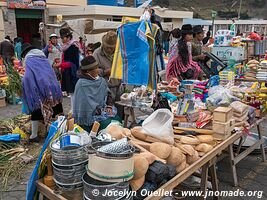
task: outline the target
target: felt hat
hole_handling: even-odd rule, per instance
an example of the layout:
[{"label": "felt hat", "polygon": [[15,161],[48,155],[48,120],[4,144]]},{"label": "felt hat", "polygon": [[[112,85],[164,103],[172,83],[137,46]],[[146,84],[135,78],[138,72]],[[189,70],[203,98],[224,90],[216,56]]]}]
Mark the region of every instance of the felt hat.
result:
[{"label": "felt hat", "polygon": [[114,48],[116,47],[117,37],[117,36],[116,32],[112,31],[108,31],[110,32],[106,32],[108,33],[104,35],[102,39],[103,46],[107,47]]},{"label": "felt hat", "polygon": [[194,26],[193,29],[193,33],[196,34],[203,33],[204,31],[202,27],[203,26],[198,25],[196,26]]},{"label": "felt hat", "polygon": [[186,24],[184,25],[183,25],[181,29],[181,33],[184,35],[189,34],[193,34],[193,29],[191,24]]},{"label": "felt hat", "polygon": [[60,36],[61,38],[66,37],[72,35],[72,31],[68,28],[61,28],[60,31]]},{"label": "felt hat", "polygon": [[96,69],[100,67],[98,62],[97,62],[93,56],[88,56],[84,58],[81,62],[81,70],[86,70],[90,71]]},{"label": "felt hat", "polygon": [[34,49],[36,48],[29,43],[24,43],[22,46],[22,50],[21,57],[24,58],[29,51],[33,49]]}]

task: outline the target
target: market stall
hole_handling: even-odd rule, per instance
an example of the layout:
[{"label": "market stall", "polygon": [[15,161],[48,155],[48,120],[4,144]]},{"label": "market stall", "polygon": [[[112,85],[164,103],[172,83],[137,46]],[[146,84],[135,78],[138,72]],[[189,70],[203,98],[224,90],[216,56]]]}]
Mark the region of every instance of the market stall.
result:
[{"label": "market stall", "polygon": [[[126,113],[123,125],[117,121],[111,121],[106,127],[100,127],[101,120],[96,120],[90,134],[74,123],[74,119],[62,117],[52,124],[39,158],[28,185],[27,197],[31,198],[38,191],[43,196],[53,199],[126,199],[159,199],[164,196],[172,196],[171,191],[193,174],[198,174],[201,168],[201,180],[200,187],[203,192],[207,189],[208,172],[210,172],[213,191],[219,191],[215,164],[223,157],[222,151],[228,150],[228,155],[231,162],[234,184],[238,185],[236,167],[237,163],[248,155],[259,146],[261,147],[262,158],[265,162],[265,152],[259,125],[265,118],[267,106],[267,94],[265,74],[265,61],[251,61],[244,65],[235,63],[244,59],[237,56],[233,63],[229,62],[218,75],[212,76],[208,79],[203,81],[193,80],[185,80],[179,81],[175,78],[168,82],[164,81],[158,82],[155,61],[155,39],[158,29],[156,25],[134,19],[132,23],[125,22],[118,28],[118,38],[111,73],[111,78],[119,79],[126,85],[132,86],[130,91],[123,93],[117,105],[123,106]],[[240,153],[243,138],[253,126],[257,126],[259,140],[247,150]],[[235,78],[243,78],[249,75],[255,75],[255,83],[238,82]],[[239,140],[236,156],[232,145]],[[107,189],[116,192],[106,196]],[[140,111],[145,112],[145,116],[141,116]],[[223,40],[227,38],[223,33]],[[232,36],[230,31],[228,38]],[[147,191],[144,196],[143,190]]]}]

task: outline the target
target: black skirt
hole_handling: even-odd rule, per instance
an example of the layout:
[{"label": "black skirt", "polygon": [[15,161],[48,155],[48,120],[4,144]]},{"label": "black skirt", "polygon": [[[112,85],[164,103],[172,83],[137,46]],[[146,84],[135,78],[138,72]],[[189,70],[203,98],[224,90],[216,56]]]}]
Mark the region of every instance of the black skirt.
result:
[{"label": "black skirt", "polygon": [[[39,121],[44,120],[41,110],[42,109],[40,109],[33,111],[31,114],[31,120],[34,121]],[[57,116],[55,115],[63,114],[63,108],[62,103],[60,103],[58,104],[52,108],[53,110],[53,118]]]},{"label": "black skirt", "polygon": [[62,81],[61,88],[63,92],[72,93],[74,93],[76,81],[76,77],[73,77],[72,74],[72,69],[70,68],[66,69],[65,68],[63,72],[62,73]]}]

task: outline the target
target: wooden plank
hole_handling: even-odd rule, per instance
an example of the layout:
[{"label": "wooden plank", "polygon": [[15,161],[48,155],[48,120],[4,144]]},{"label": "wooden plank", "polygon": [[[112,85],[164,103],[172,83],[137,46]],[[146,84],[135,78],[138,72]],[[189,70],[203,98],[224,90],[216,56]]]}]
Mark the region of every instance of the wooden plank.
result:
[{"label": "wooden plank", "polygon": [[[198,169],[200,168],[208,162],[218,154],[225,149],[231,144],[232,144],[238,139],[242,136],[242,133],[237,133],[230,136],[230,137],[221,143],[216,146],[213,150],[209,152],[182,172],[177,175],[167,183],[165,184],[156,191],[156,192],[160,193],[160,191],[170,191],[174,188],[181,183],[191,175]],[[162,198],[159,196],[150,196],[145,199],[147,200],[158,200]]]},{"label": "wooden plank", "polygon": [[55,193],[54,192],[52,189],[43,184],[41,180],[37,180],[36,183],[37,191],[41,193],[42,195],[46,197],[50,200],[67,200],[67,199],[60,195]]},{"label": "wooden plank", "polygon": [[214,131],[207,129],[203,129],[189,128],[178,127],[174,127],[175,130],[184,131],[194,131],[201,134],[210,135],[214,134]]},{"label": "wooden plank", "polygon": [[238,163],[250,154],[257,148],[260,147],[261,144],[264,144],[265,140],[264,142],[264,138],[263,138],[259,140],[254,144],[240,154],[234,158],[234,164],[236,165]]},{"label": "wooden plank", "polygon": [[235,159],[233,149],[233,144],[230,144],[228,148],[229,150],[229,158],[231,169],[232,174],[234,183],[235,188],[238,184],[238,180],[237,177],[236,166],[234,162]]},{"label": "wooden plank", "polygon": [[[262,161],[265,162],[266,161],[266,157],[264,143],[263,143],[260,145],[262,157]],[[260,128],[260,124],[258,124],[257,127],[257,129],[260,141],[262,138],[263,140]]]},{"label": "wooden plank", "polygon": [[[209,162],[207,162],[201,169],[201,180],[200,189],[203,193],[204,195],[207,189],[208,181],[208,176]],[[203,196],[199,199],[204,199],[204,196]]]},{"label": "wooden plank", "polygon": [[[215,164],[213,164],[209,169],[211,178],[212,188],[212,189],[214,192],[219,191],[218,182],[216,170]],[[214,196],[213,200],[214,199],[218,200],[219,198],[218,196]]]}]

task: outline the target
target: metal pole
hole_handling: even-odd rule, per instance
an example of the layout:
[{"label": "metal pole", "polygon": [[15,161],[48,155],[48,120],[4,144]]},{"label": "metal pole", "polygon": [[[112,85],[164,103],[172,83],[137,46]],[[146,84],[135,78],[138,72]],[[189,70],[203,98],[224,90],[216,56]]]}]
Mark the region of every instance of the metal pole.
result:
[{"label": "metal pole", "polygon": [[212,17],[212,34],[211,34],[214,39],[214,31],[215,33],[214,29],[214,25],[215,17]]},{"label": "metal pole", "polygon": [[238,19],[240,19],[241,11],[242,4],[242,0],[240,0],[240,2],[238,14]]}]

